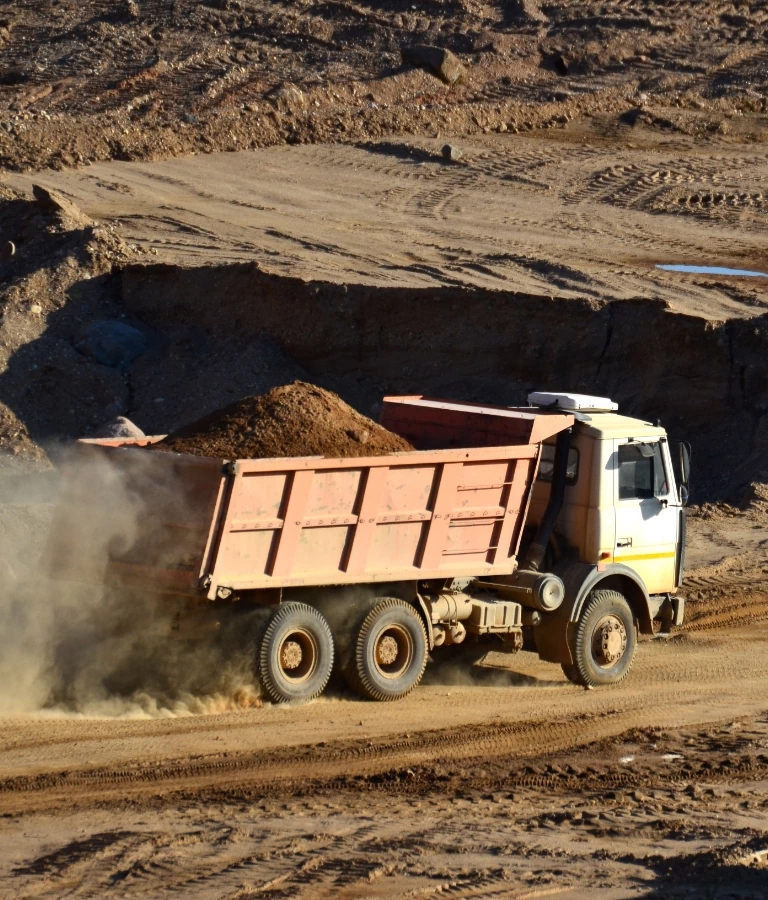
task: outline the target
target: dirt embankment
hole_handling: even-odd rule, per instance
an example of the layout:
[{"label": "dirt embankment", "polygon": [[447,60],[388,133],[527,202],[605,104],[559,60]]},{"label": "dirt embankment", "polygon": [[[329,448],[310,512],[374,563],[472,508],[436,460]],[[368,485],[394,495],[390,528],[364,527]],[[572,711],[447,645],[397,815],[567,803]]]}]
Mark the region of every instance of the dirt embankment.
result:
[{"label": "dirt embankment", "polygon": [[358,413],[332,392],[304,382],[296,381],[291,384],[276,388],[261,396],[244,398],[178,430],[159,443],[152,445],[153,449],[226,459],[299,457],[303,456],[348,457],[377,456],[414,449],[407,441]]},{"label": "dirt embankment", "polygon": [[[702,499],[740,498],[751,481],[768,480],[768,393],[763,376],[768,343],[768,321],[764,317],[715,323],[668,311],[663,302],[641,301],[604,304],[490,291],[446,288],[413,290],[308,283],[266,275],[249,264],[189,270],[166,266],[130,267],[122,273],[122,299],[131,314],[171,333],[183,323],[195,322],[222,353],[235,332],[241,342],[248,334],[254,342],[266,334],[288,355],[320,379],[330,381],[360,409],[371,409],[384,393],[417,393],[514,405],[524,403],[528,391],[543,386],[610,395],[626,414],[662,421],[674,437],[689,439],[694,445],[696,495]],[[135,379],[162,378],[160,367],[140,365]],[[226,299],[226,311],[209,303],[213,290]],[[161,310],[154,301],[158,295],[169,300]]]},{"label": "dirt embankment", "polygon": [[119,318],[123,315],[111,275],[113,268],[137,256],[137,251],[126,245],[111,226],[100,226],[58,193],[42,191],[34,200],[3,188],[0,192],[0,370],[4,384],[0,397],[0,457],[10,455],[42,460],[44,456],[38,442],[42,433],[64,435],[85,431],[104,420],[103,413],[94,419],[93,407],[118,410],[126,403],[128,392],[122,372],[95,364],[84,343],[89,326],[103,318]]},{"label": "dirt embankment", "polygon": [[[9,168],[69,167],[98,159],[147,159],[278,144],[362,140],[397,134],[471,134],[565,127],[572,119],[594,115],[630,128],[639,122],[667,132],[723,137],[738,135],[764,139],[766,10],[762,2],[723,3],[683,1],[672,5],[648,1],[631,7],[619,0],[555,3],[453,0],[443,3],[390,4],[349,0],[279,4],[262,0],[133,0],[65,2],[46,0],[32,4],[5,4],[0,26],[0,163]],[[413,53],[414,44],[439,48],[437,53]]]},{"label": "dirt embankment", "polygon": [[750,483],[768,480],[768,390],[763,373],[768,346],[768,320],[765,316],[716,322],[670,311],[662,301],[642,300],[609,303],[461,287],[396,288],[311,282],[268,274],[257,265],[240,263],[186,268],[165,264],[125,265],[135,259],[147,259],[102,226],[66,223],[60,212],[43,209],[38,202],[9,199],[15,232],[26,240],[17,256],[0,264],[2,295],[0,398],[5,419],[0,437],[7,452],[34,455],[51,439],[82,436],[115,415],[128,415],[147,433],[168,433],[242,397],[253,396],[299,378],[333,390],[356,409],[375,418],[385,393],[417,393],[514,405],[524,403],[529,389],[546,387],[609,395],[625,413],[662,421],[673,436],[690,440],[694,446],[695,500],[740,499]]}]

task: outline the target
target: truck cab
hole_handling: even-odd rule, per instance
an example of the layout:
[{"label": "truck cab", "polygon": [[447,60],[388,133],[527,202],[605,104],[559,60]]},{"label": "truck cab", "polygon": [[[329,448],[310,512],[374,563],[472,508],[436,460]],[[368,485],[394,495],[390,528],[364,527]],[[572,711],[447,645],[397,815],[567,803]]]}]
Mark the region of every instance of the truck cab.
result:
[{"label": "truck cab", "polygon": [[[683,599],[676,596],[683,579],[685,540],[685,504],[687,497],[687,456],[681,465],[682,482],[678,485],[667,435],[660,425],[618,414],[617,405],[608,399],[574,394],[533,394],[528,399],[535,406],[575,414],[568,455],[563,503],[557,519],[548,564],[564,580],[568,596],[563,615],[570,608],[570,625],[577,621],[585,599],[597,589],[617,591],[628,600],[640,632],[652,633],[654,620],[660,620],[662,627],[683,622]],[[532,497],[529,523],[539,523],[550,500],[555,462],[555,442],[545,443]],[[569,665],[564,656],[570,655],[561,641],[549,640],[542,634],[538,647],[545,657]]]}]

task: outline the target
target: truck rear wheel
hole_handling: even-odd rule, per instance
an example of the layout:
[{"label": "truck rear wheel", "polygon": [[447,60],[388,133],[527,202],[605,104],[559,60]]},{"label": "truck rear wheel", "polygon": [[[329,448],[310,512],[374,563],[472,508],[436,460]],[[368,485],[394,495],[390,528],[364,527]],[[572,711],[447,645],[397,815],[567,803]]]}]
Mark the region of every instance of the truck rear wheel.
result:
[{"label": "truck rear wheel", "polygon": [[345,674],[352,688],[363,698],[379,701],[392,701],[404,697],[419,683],[425,669],[428,649],[425,631],[420,616],[413,606],[399,599],[385,598],[379,600],[363,621],[358,633],[352,658]]},{"label": "truck rear wheel", "polygon": [[634,619],[628,603],[623,595],[614,590],[596,590],[590,593],[576,625],[572,648],[573,664],[564,664],[562,668],[569,680],[583,686],[594,686],[618,683],[627,676],[633,663],[637,640]]},{"label": "truck rear wheel", "polygon": [[262,686],[271,700],[277,703],[300,700],[308,700],[320,695],[326,686],[332,670],[334,657],[334,645],[330,629],[324,617],[314,608],[298,602],[288,602],[279,607],[270,619],[260,641],[258,664]]}]

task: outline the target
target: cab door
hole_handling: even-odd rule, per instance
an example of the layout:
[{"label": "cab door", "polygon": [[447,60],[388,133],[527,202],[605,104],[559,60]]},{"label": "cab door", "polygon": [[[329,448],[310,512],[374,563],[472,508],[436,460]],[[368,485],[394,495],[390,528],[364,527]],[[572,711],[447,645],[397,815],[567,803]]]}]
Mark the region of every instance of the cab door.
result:
[{"label": "cab door", "polygon": [[622,439],[614,441],[614,486],[616,531],[613,560],[634,569],[642,578],[650,594],[664,593],[676,589],[676,561],[680,516],[673,475],[665,443],[655,437],[647,440]]}]

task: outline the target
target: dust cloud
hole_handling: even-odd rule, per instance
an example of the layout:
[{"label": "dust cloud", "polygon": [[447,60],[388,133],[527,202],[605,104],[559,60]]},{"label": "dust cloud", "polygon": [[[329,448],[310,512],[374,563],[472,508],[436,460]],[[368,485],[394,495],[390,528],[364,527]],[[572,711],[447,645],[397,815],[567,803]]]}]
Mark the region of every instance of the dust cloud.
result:
[{"label": "dust cloud", "polygon": [[[137,718],[186,716],[260,705],[259,691],[249,660],[249,622],[227,627],[212,617],[194,622],[200,634],[180,631],[180,605],[150,591],[104,586],[109,558],[136,559],[151,551],[153,564],[170,563],[180,552],[166,523],[187,521],[184,496],[165,468],[159,468],[137,451],[130,466],[114,466],[104,454],[71,449],[59,454],[53,506],[42,504],[39,487],[17,488],[12,504],[2,506],[3,537],[0,556],[0,715],[24,714]],[[37,530],[23,527],[28,517],[38,517]]]}]

